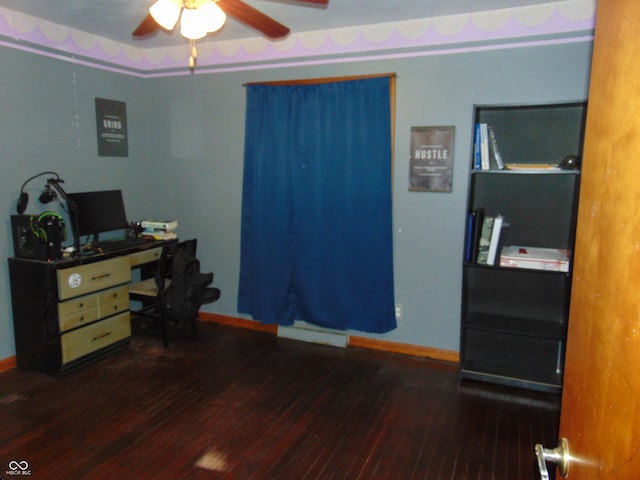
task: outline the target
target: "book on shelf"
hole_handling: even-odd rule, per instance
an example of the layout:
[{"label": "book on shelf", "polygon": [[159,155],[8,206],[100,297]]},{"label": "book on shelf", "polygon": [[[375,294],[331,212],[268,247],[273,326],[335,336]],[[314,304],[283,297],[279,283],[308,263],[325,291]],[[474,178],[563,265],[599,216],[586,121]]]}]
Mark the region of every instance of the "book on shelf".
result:
[{"label": "book on shelf", "polygon": [[484,208],[476,208],[471,214],[473,218],[472,231],[470,258],[469,261],[472,263],[477,263],[478,252],[479,250],[479,245],[485,214]]},{"label": "book on shelf", "polygon": [[163,230],[167,231],[176,230],[178,226],[177,220],[156,220],[151,219],[147,220],[143,220],[141,223],[141,227],[144,229],[159,230]]},{"label": "book on shelf", "polygon": [[489,215],[485,215],[482,223],[481,232],[478,245],[477,260],[477,264],[487,264],[488,258],[489,249],[491,241],[491,237],[493,228],[494,217]]},{"label": "book on shelf", "polygon": [[546,171],[561,170],[558,164],[540,163],[506,163],[505,166],[507,170],[538,172]]},{"label": "book on shelf", "polygon": [[485,123],[481,123],[481,144],[480,146],[481,150],[482,166],[482,170],[490,170],[489,142],[488,139],[488,125]]},{"label": "book on shelf", "polygon": [[474,143],[474,170],[489,170],[490,168],[489,146],[487,124],[485,123],[477,123],[475,128]]},{"label": "book on shelf", "polygon": [[476,123],[475,127],[474,142],[474,170],[482,170],[482,162],[480,145],[481,143],[481,134],[480,123]]},{"label": "book on shelf", "polygon": [[504,244],[510,224],[505,219],[501,214],[494,217],[487,259],[487,265],[498,265],[500,260],[500,253]]},{"label": "book on shelf", "polygon": [[473,250],[474,225],[475,219],[475,212],[471,212],[468,216],[467,228],[466,232],[464,256],[464,261],[468,263],[471,262],[472,254]]},{"label": "book on shelf", "polygon": [[474,143],[474,170],[490,170],[492,167],[492,163],[495,163],[496,168],[500,170],[505,169],[505,165],[497,143],[495,132],[492,126],[486,123],[477,123],[475,128]]},{"label": "book on shelf", "polygon": [[501,252],[500,259],[500,266],[504,267],[530,269],[551,271],[564,272],[568,272],[570,264],[570,251],[563,249],[545,248],[525,246],[504,246]]},{"label": "book on shelf", "polygon": [[491,153],[497,168],[500,170],[504,170],[506,167],[503,161],[498,145],[497,140],[494,129],[492,125],[487,126],[488,131],[490,148]]},{"label": "book on shelf", "polygon": [[500,258],[499,254],[505,241],[510,224],[502,215],[486,215],[483,208],[478,208],[471,213],[469,217],[467,244],[465,255],[465,261],[472,263],[488,265],[498,265]]}]

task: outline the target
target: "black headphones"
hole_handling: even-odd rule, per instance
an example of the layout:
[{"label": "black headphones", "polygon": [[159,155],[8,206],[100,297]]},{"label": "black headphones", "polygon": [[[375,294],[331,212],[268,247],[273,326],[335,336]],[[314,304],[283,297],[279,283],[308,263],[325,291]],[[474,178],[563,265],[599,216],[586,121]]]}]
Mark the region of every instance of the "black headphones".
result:
[{"label": "black headphones", "polygon": [[47,222],[53,220],[57,221],[59,230],[59,237],[62,241],[66,241],[66,226],[63,217],[58,213],[51,211],[45,211],[36,218],[35,216],[31,217],[31,229],[36,238],[42,242],[47,243],[48,241],[48,237],[46,228]]}]

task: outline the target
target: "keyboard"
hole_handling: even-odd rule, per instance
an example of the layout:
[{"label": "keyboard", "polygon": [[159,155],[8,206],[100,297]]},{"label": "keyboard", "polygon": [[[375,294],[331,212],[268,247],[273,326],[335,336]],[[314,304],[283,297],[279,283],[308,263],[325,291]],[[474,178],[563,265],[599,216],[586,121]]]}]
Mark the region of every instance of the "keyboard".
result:
[{"label": "keyboard", "polygon": [[136,247],[150,242],[151,241],[144,238],[125,238],[127,239],[108,240],[100,241],[92,243],[90,248],[95,251],[99,250],[107,252],[122,250]]}]

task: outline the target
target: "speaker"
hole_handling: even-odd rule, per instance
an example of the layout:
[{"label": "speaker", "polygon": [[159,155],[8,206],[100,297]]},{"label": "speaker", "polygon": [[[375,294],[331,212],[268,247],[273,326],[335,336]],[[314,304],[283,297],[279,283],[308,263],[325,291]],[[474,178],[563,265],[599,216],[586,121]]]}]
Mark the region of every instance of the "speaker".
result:
[{"label": "speaker", "polygon": [[14,256],[18,258],[22,258],[44,260],[48,259],[48,249],[45,240],[37,237],[31,226],[37,223],[38,215],[11,215],[11,221],[13,237],[14,251]]}]

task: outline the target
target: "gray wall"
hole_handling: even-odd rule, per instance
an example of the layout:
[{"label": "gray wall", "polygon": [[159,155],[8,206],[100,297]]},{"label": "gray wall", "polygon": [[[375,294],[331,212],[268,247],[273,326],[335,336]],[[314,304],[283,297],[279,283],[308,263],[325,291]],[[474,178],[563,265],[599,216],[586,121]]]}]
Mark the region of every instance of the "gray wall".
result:
[{"label": "gray wall", "polygon": [[[22,181],[41,170],[58,170],[69,191],[111,188],[122,188],[131,220],[154,216],[178,218],[181,238],[197,237],[203,269],[215,271],[215,284],[222,289],[222,299],[205,310],[235,317],[238,279],[245,98],[243,83],[273,80],[397,72],[397,112],[394,175],[394,240],[396,302],[403,305],[403,316],[396,330],[379,337],[392,341],[451,350],[458,350],[461,282],[461,268],[473,107],[477,103],[531,103],[586,99],[592,43],[586,42],[433,56],[152,79],[123,76],[0,47],[3,87],[0,92],[1,158],[5,173],[0,179],[0,209],[5,212],[5,235],[0,241],[5,257],[13,255],[9,224]],[[453,191],[449,193],[416,193],[408,191],[410,127],[453,124],[456,129]],[[129,127],[129,158],[100,158],[96,154],[94,97],[102,97],[126,101]],[[7,265],[3,266],[0,282],[0,359],[15,355]],[[36,200],[44,181],[32,181],[29,214],[42,210]]]},{"label": "gray wall", "polygon": [[[0,65],[2,84],[0,91],[0,161],[3,173],[0,177],[0,210],[3,214],[0,248],[3,259],[14,255],[9,216],[16,213],[16,203],[22,183],[28,178],[40,172],[51,170],[58,172],[65,181],[63,187],[70,192],[102,189],[119,188],[123,190],[129,216],[139,218],[152,215],[156,206],[153,200],[154,190],[146,180],[149,163],[147,132],[148,117],[143,80],[106,72],[7,48],[0,48]],[[94,100],[95,96],[126,101],[129,124],[129,158],[100,158],[97,154],[96,130]],[[15,355],[8,269],[5,259],[1,265],[0,284],[0,360]],[[26,213],[35,214],[50,209],[63,213],[58,203],[42,205],[37,200],[48,176],[44,176],[30,182],[26,187],[30,200]]]}]

